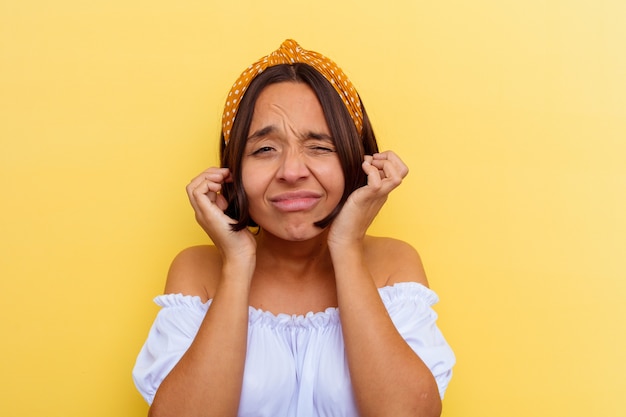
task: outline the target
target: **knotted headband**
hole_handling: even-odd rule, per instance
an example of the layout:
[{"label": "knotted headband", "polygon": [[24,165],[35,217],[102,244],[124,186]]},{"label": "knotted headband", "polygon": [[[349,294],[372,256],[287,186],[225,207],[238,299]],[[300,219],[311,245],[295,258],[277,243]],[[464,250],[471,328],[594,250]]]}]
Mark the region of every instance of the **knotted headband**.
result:
[{"label": "knotted headband", "polygon": [[266,69],[275,65],[302,63],[307,64],[315,69],[329,81],[340,96],[346,107],[360,135],[363,125],[363,114],[358,93],[350,81],[339,67],[330,59],[314,51],[308,51],[299,46],[294,40],[288,39],[281,44],[280,48],[248,67],[239,77],[232,87],[228,95],[222,118],[222,128],[225,144],[228,144],[232,127],[241,99],[252,80]]}]

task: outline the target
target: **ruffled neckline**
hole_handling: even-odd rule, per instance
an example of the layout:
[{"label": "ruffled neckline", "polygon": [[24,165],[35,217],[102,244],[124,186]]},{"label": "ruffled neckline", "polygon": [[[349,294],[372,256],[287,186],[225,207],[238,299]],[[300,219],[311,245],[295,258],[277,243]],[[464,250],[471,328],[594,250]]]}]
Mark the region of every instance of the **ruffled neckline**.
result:
[{"label": "ruffled neckline", "polygon": [[[273,327],[307,328],[314,327],[324,328],[334,324],[339,324],[339,307],[328,307],[323,311],[300,314],[274,313],[250,306],[249,311],[249,324],[266,325]],[[418,299],[431,306],[438,302],[438,297],[435,292],[419,283],[413,282],[400,282],[392,285],[379,288],[379,293],[383,302],[388,308],[390,304],[403,300],[413,300]],[[203,302],[199,296],[185,295],[180,293],[159,295],[153,301],[162,308],[189,308],[206,313],[213,299]]]}]

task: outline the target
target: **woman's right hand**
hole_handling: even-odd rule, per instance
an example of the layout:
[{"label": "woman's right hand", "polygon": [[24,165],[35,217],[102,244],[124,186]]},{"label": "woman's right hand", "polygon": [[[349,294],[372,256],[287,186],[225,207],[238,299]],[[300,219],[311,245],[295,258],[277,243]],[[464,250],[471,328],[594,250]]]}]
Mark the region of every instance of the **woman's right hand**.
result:
[{"label": "woman's right hand", "polygon": [[189,199],[195,213],[196,220],[205,231],[222,254],[225,259],[243,259],[254,256],[256,251],[256,240],[250,231],[246,229],[237,232],[232,230],[231,226],[236,221],[224,213],[228,204],[221,192],[223,183],[232,182],[229,168],[212,167],[204,171],[192,180],[186,188]]}]

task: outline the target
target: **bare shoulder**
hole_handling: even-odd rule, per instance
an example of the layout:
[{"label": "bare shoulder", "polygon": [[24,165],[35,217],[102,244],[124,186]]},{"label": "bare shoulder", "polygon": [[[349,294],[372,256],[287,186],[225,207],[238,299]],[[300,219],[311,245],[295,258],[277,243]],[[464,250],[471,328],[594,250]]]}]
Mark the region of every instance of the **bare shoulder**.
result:
[{"label": "bare shoulder", "polygon": [[214,290],[221,273],[221,257],[218,251],[214,246],[208,245],[188,247],[180,252],[173,260],[169,269],[165,289],[165,293],[175,294],[180,293],[186,295],[200,296],[204,302],[213,296]]},{"label": "bare shoulder", "polygon": [[367,236],[365,242],[365,252],[369,268],[378,287],[390,285],[400,282],[417,282],[428,287],[428,282],[422,262],[418,252],[415,248],[406,242],[394,238]]}]

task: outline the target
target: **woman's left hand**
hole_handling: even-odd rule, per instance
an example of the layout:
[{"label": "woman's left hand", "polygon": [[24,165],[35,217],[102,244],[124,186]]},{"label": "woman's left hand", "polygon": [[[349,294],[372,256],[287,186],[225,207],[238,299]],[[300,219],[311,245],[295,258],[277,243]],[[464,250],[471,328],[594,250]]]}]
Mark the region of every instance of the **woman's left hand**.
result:
[{"label": "woman's left hand", "polygon": [[398,156],[390,150],[384,152],[365,156],[362,167],[367,176],[367,184],[357,189],[350,195],[341,211],[331,224],[328,239],[330,248],[348,244],[360,243],[364,237],[368,228],[384,204],[390,192],[397,187],[408,173],[408,168]]}]

